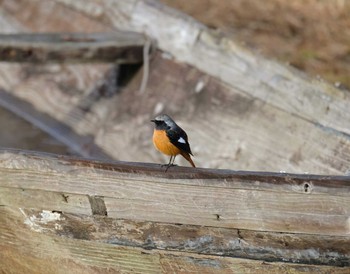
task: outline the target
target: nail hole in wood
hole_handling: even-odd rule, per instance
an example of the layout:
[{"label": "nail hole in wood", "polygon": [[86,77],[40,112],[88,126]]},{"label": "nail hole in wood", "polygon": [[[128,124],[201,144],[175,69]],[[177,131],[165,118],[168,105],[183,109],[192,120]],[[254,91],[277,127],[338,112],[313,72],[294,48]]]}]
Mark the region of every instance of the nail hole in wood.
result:
[{"label": "nail hole in wood", "polygon": [[305,193],[309,193],[310,191],[310,185],[307,183],[305,183],[304,186],[304,191]]},{"label": "nail hole in wood", "polygon": [[68,203],[68,200],[69,196],[64,194],[62,194],[62,199],[63,197],[64,202]]}]

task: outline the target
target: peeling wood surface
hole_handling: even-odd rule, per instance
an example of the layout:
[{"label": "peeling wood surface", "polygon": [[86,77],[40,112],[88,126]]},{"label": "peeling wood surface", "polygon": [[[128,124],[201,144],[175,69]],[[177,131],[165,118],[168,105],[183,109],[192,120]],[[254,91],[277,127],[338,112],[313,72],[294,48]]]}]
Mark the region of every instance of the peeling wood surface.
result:
[{"label": "peeling wood surface", "polygon": [[[188,252],[181,252],[161,250],[149,250],[94,241],[90,241],[54,235],[48,235],[46,231],[41,231],[33,227],[30,219],[31,215],[27,215],[23,210],[0,207],[0,230],[2,237],[0,258],[2,262],[1,271],[5,273],[41,273],[45,272],[56,273],[65,273],[74,271],[74,273],[118,273],[122,272],[133,273],[168,273],[172,272],[179,273],[183,272],[190,273],[244,273],[248,272],[261,273],[306,273],[348,273],[350,267],[341,267],[283,263],[271,263],[252,260],[223,257],[197,254]],[[40,215],[41,225],[45,226],[45,223],[57,224],[55,229],[60,230],[58,222],[62,216],[58,213]],[[17,265],[14,271],[13,265]]]},{"label": "peeling wood surface", "polygon": [[[350,199],[349,194],[350,177],[332,177],[284,174],[269,174],[185,168],[173,167],[166,173],[159,165],[118,163],[103,164],[76,160],[72,162],[69,158],[27,153],[3,151],[0,157],[0,186],[5,188],[26,189],[31,193],[35,190],[59,192],[63,195],[57,195],[58,202],[51,201],[54,206],[63,202],[64,198],[72,194],[101,197],[99,203],[104,203],[104,215],[114,218],[171,223],[177,223],[218,227],[280,232],[349,236]],[[78,208],[86,206],[82,210],[89,211],[91,206],[80,202]],[[92,212],[101,212],[101,207],[96,209],[92,208]],[[324,190],[329,187],[329,194]],[[18,197],[18,191],[14,197]]]},{"label": "peeling wood surface", "polygon": [[[337,124],[348,125],[349,95],[322,83],[312,83],[311,89],[309,80],[287,69],[289,76],[280,76],[286,69],[252,55],[248,52],[232,46],[231,42],[223,48],[225,36],[215,40],[218,44],[205,44],[201,39],[206,35],[213,35],[203,26],[179,13],[149,1],[131,1],[122,5],[118,1],[96,2],[65,1],[64,5],[51,2],[50,7],[40,8],[43,3],[39,1],[24,1],[31,12],[37,15],[35,19],[26,17],[22,9],[15,7],[23,2],[17,0],[9,2],[5,0],[1,8],[6,15],[5,21],[18,23],[11,31],[22,31],[26,27],[33,31],[62,31],[63,25],[70,30],[80,25],[90,31],[116,28],[143,31],[157,40],[160,48],[172,54],[177,59],[181,56],[188,56],[188,61],[192,66],[177,62],[170,55],[159,52],[153,56],[150,65],[150,75],[147,88],[142,95],[139,91],[142,75],[141,70],[132,81],[112,98],[91,95],[101,93],[101,82],[107,81],[111,67],[92,65],[88,67],[83,65],[63,66],[22,66],[6,64],[0,64],[0,86],[7,92],[33,105],[36,110],[68,126],[79,136],[90,136],[92,141],[112,158],[121,160],[164,163],[168,160],[156,151],[151,143],[152,127],[148,120],[161,111],[171,115],[188,133],[196,164],[202,167],[268,171],[284,171],[294,173],[308,173],[342,175],[348,171],[350,164],[350,138],[344,129],[337,129]],[[195,64],[192,57],[201,62],[220,62],[215,54],[222,54],[227,57],[227,70],[236,84],[221,81],[211,73],[205,74],[203,67]],[[266,86],[269,69],[262,80],[249,70],[264,72],[265,65],[279,71],[269,78],[278,83],[272,93]],[[178,23],[184,31],[180,32],[171,28],[163,29],[157,34],[155,25],[149,26],[149,18],[156,22],[169,18],[171,27]],[[248,62],[247,69],[243,74],[238,68],[234,74],[230,72],[231,67],[240,64],[232,59],[237,54],[243,54],[242,62]],[[239,83],[245,79],[248,86],[249,82],[260,79],[261,87],[252,86],[251,90]],[[280,77],[291,77],[282,89],[279,85]],[[201,58],[195,56],[198,42],[203,49]],[[214,63],[208,66],[219,73],[227,73],[223,68],[217,70]],[[71,22],[66,21],[64,14],[70,14]],[[144,20],[146,28],[141,30],[142,22],[137,20]],[[165,36],[173,45],[165,44]],[[323,108],[328,109],[327,114],[321,114]],[[179,164],[186,164],[182,159],[177,159]],[[44,24],[51,15],[52,19],[48,24]],[[139,17],[139,12],[150,18]],[[316,113],[313,118],[306,112]],[[189,57],[189,47],[194,55]],[[331,125],[326,120],[334,119]],[[200,28],[200,36],[195,34]],[[306,96],[306,89],[311,91]],[[284,98],[280,104],[280,97]]]},{"label": "peeling wood surface", "polygon": [[28,34],[24,33],[16,34],[0,34],[0,60],[8,62],[27,62],[36,63],[59,62],[111,62],[119,64],[125,64],[142,63],[143,59],[143,47],[145,43],[145,38],[140,34],[129,32],[114,32],[112,33],[52,33]]},{"label": "peeling wood surface", "polygon": [[[32,220],[31,226],[47,235],[63,237],[116,245],[142,248],[146,250],[165,250],[191,253],[259,260],[273,262],[282,262],[342,266],[350,266],[350,251],[348,247],[350,242],[349,237],[326,236],[297,234],[262,232],[236,229],[232,229],[187,225],[150,222],[142,222],[129,220],[115,219],[108,217],[65,213],[60,211],[55,211],[61,218],[50,222],[43,222],[43,215],[50,211],[32,209],[22,210],[27,217]],[[16,208],[15,203],[5,203],[12,208]],[[21,207],[30,208],[24,202]]]}]

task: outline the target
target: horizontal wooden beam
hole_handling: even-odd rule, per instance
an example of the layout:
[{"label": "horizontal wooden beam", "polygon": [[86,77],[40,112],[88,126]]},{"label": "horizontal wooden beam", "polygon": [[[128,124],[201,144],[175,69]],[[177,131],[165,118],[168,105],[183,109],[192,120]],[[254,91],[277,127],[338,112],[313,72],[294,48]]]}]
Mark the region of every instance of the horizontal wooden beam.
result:
[{"label": "horizontal wooden beam", "polygon": [[[99,241],[108,232],[101,227],[95,232],[96,240],[89,240],[90,235],[96,227],[94,224],[87,222],[85,227],[81,230],[66,226],[64,218],[68,217],[70,224],[74,226],[74,216],[63,215],[55,212],[44,212],[35,216],[21,208],[17,209],[0,207],[0,228],[1,238],[0,247],[2,252],[0,253],[1,269],[5,273],[13,271],[14,264],[18,272],[34,273],[53,272],[58,269],[68,272],[74,270],[83,273],[104,273],[107,268],[109,272],[146,273],[179,273],[185,271],[189,273],[288,273],[303,273],[307,272],[316,273],[349,273],[349,267],[339,267],[324,265],[316,265],[296,264],[284,262],[264,262],[257,260],[244,259],[195,253],[195,252],[154,249],[128,246],[127,244]],[[115,227],[114,235],[124,235],[130,231],[133,235],[139,229],[127,223],[121,223],[121,227],[112,221],[106,219],[107,223],[111,221],[111,227]],[[189,239],[188,244],[192,244],[190,238],[193,232],[187,230],[188,234],[183,236]],[[55,231],[60,231],[62,235],[54,235],[49,231],[54,227]],[[152,231],[152,225],[146,232],[149,237],[155,235]],[[141,233],[146,226],[140,228]],[[174,244],[179,241],[175,237]],[[170,239],[173,235],[167,235]],[[150,237],[147,241],[153,241]]]},{"label": "horizontal wooden beam", "polygon": [[[97,204],[104,203],[105,215],[113,218],[183,224],[277,232],[349,236],[350,195],[350,176],[331,176],[301,175],[204,169],[196,168],[173,167],[166,172],[159,165],[138,163],[112,162],[101,162],[24,152],[1,150],[0,155],[0,188],[12,188],[30,190],[37,190],[62,193],[60,198],[74,194],[100,198]],[[93,209],[85,202],[86,209],[78,209],[84,211],[101,212],[101,208]],[[40,205],[42,209],[49,205],[45,199]],[[77,213],[73,204],[68,212]],[[36,201],[40,203],[40,199],[32,199]],[[80,208],[84,204],[79,203]]]},{"label": "horizontal wooden beam", "polygon": [[[100,216],[89,216],[85,213],[79,214],[71,214],[60,211],[46,210],[36,210],[23,199],[22,208],[24,223],[29,223],[28,220],[32,220],[28,227],[49,235],[56,235],[62,237],[93,241],[123,246],[142,248],[148,250],[169,250],[181,252],[187,252],[217,256],[233,257],[267,261],[340,266],[350,266],[350,251],[348,247],[350,243],[350,237],[312,235],[283,233],[263,232],[235,229],[221,228],[187,225],[137,221],[116,219]],[[39,196],[43,192],[25,191],[18,190],[17,196],[10,190],[4,193],[14,200],[18,206],[18,196],[20,195],[32,198]],[[42,222],[44,214],[59,216],[54,222]],[[63,203],[63,199],[59,194],[48,193],[49,198]],[[82,202],[86,201],[83,196],[69,195],[66,199],[76,199]],[[13,203],[12,207],[16,208]]]},{"label": "horizontal wooden beam", "polygon": [[109,62],[121,64],[127,64],[142,63],[143,59],[143,48],[146,42],[145,37],[141,34],[130,32],[115,32],[111,33],[38,33],[0,34],[0,61],[13,62],[26,62],[35,63],[58,62]]}]

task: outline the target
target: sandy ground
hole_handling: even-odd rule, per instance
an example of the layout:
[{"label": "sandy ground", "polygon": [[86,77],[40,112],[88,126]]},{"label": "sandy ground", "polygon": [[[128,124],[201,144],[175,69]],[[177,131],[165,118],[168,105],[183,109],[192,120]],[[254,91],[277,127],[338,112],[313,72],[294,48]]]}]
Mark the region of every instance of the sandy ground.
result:
[{"label": "sandy ground", "polygon": [[207,25],[213,28],[218,28],[231,35],[240,42],[270,58],[275,58],[303,70],[314,77],[318,76],[340,87],[350,88],[350,1],[344,0],[321,1],[317,0],[269,0],[265,1],[257,0],[194,0],[190,1],[184,0],[160,0],[168,5],[181,10]]}]

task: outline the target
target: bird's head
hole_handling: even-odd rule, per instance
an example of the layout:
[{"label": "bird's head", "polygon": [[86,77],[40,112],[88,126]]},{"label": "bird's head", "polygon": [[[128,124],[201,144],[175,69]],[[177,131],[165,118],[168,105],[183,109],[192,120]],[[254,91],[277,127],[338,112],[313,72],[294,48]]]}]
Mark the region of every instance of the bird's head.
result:
[{"label": "bird's head", "polygon": [[169,116],[165,114],[162,114],[155,117],[155,118],[150,121],[155,124],[155,128],[158,130],[166,130],[174,127],[176,124]]}]

